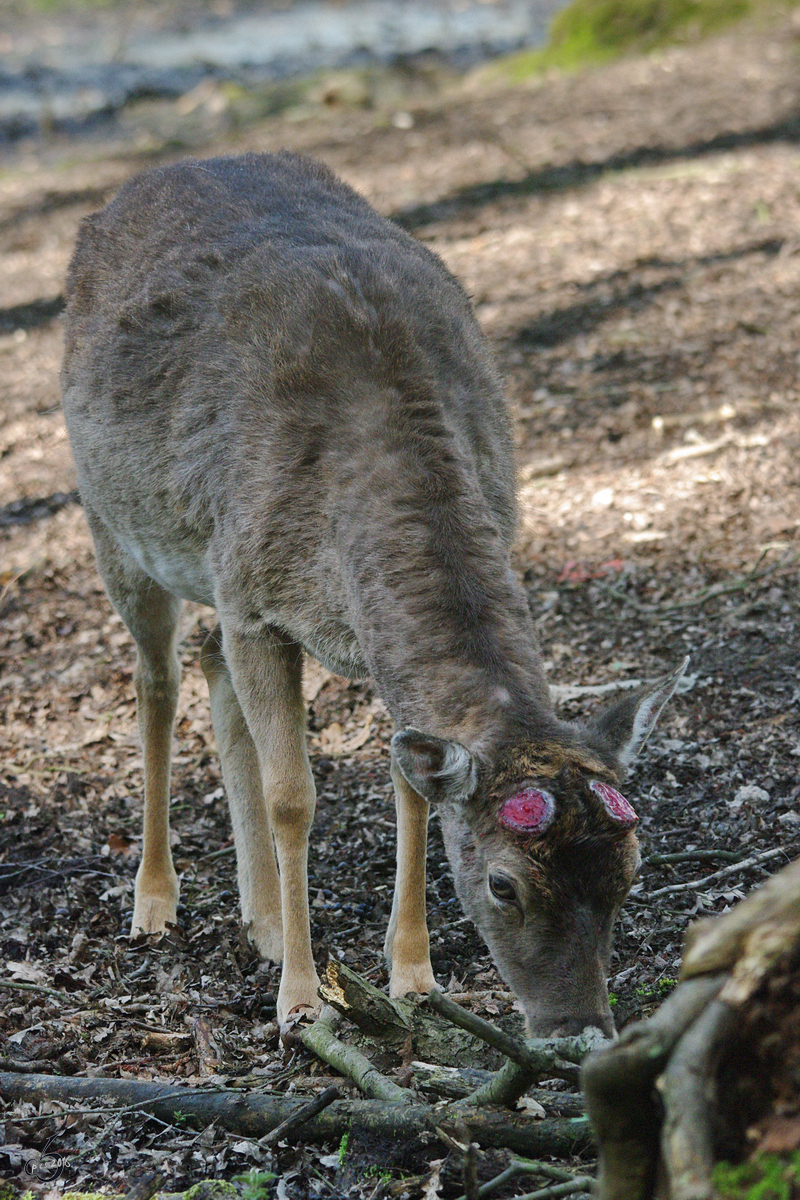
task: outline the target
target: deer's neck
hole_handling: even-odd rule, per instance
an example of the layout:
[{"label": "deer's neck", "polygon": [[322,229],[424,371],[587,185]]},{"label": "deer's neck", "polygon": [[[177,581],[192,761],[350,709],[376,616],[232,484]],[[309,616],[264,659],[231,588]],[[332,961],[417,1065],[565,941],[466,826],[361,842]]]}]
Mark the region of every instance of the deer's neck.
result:
[{"label": "deer's neck", "polygon": [[365,493],[352,510],[361,514],[358,524],[346,522],[339,533],[347,565],[352,621],[369,669],[396,723],[460,741],[474,751],[488,750],[522,730],[548,730],[554,718],[525,596],[510,567],[507,544],[474,477],[457,462],[407,463],[401,454],[384,476],[392,486],[382,491],[375,479],[361,481]]}]

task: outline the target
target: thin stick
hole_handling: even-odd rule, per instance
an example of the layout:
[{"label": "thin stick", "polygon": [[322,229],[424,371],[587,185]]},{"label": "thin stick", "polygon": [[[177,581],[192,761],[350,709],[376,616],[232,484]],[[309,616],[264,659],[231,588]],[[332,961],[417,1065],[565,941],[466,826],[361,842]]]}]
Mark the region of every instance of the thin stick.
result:
[{"label": "thin stick", "polygon": [[55,1069],[52,1061],[43,1059],[31,1061],[23,1061],[5,1057],[0,1057],[0,1071],[8,1071],[26,1074],[36,1074]]},{"label": "thin stick", "polygon": [[782,855],[788,859],[789,855],[784,847],[764,851],[724,868],[702,879],[668,885],[649,893],[641,899],[647,902],[664,895],[690,891],[702,891],[711,883],[738,873],[751,867]]},{"label": "thin stick", "polygon": [[[535,1174],[550,1178],[558,1182],[572,1182],[575,1178],[572,1172],[534,1160],[524,1159],[513,1159],[509,1166],[501,1173],[478,1188],[478,1197],[482,1200],[505,1183],[520,1174]],[[457,1200],[467,1200],[467,1195],[461,1195]]]},{"label": "thin stick", "polygon": [[341,1092],[338,1086],[332,1084],[316,1097],[308,1104],[291,1115],[268,1133],[258,1140],[259,1147],[268,1148],[276,1144],[341,1097]]},{"label": "thin stick", "polygon": [[0,987],[27,992],[34,992],[49,995],[63,1001],[68,998],[66,993],[48,987],[43,985],[13,980],[0,979]]},{"label": "thin stick", "polygon": [[788,553],[766,568],[759,570],[758,566],[765,556],[765,550],[755,568],[747,575],[739,579],[726,583],[721,583],[702,590],[693,598],[658,607],[657,611],[667,613],[703,604],[708,600],[717,596],[743,590],[752,583],[760,581],[771,575],[782,566],[790,566],[798,556],[796,552]]},{"label": "thin stick", "polygon": [[432,990],[428,995],[428,1004],[434,1011],[454,1024],[478,1037],[486,1043],[499,1051],[514,1062],[522,1066],[528,1066],[526,1049],[524,1045],[493,1024],[457,1004],[438,990]]},{"label": "thin stick", "polygon": [[513,1062],[531,1072],[533,1082],[535,1076],[541,1077],[546,1075],[563,1078],[573,1081],[576,1077],[574,1064],[580,1063],[590,1048],[582,1038],[536,1039],[524,1044],[518,1041],[491,1023],[454,1003],[446,996],[435,990],[428,994],[428,1003],[435,1012],[476,1036],[502,1053]]},{"label": "thin stick", "polygon": [[713,860],[719,859],[731,862],[739,862],[745,857],[740,852],[710,849],[706,849],[663,854],[655,853],[643,858],[642,865],[668,865],[685,862]]},{"label": "thin stick", "polygon": [[659,605],[646,604],[601,580],[592,581],[600,588],[637,611],[650,614],[667,614],[685,609],[702,605],[715,597],[743,590],[752,584],[768,577],[783,566],[791,566],[798,556],[796,552],[790,552],[762,570],[759,567],[767,552],[765,551],[752,571],[737,580],[712,585],[696,593],[693,597],[668,604]]},{"label": "thin stick", "polygon": [[571,1182],[558,1183],[518,1196],[515,1200],[556,1200],[556,1198],[581,1193],[591,1193],[595,1183],[594,1178],[587,1176],[577,1176]]}]

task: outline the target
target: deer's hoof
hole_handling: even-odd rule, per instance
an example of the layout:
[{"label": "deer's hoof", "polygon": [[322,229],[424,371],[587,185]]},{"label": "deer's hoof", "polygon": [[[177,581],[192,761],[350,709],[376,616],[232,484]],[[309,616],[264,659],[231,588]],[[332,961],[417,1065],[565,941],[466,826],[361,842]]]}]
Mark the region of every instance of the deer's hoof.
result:
[{"label": "deer's hoof", "polygon": [[410,993],[426,995],[438,986],[429,963],[412,965],[402,968],[398,965],[392,970],[390,982],[390,998],[401,998]]},{"label": "deer's hoof", "polygon": [[131,939],[146,934],[165,934],[168,925],[175,925],[177,921],[177,903],[175,899],[155,896],[143,896],[136,899],[131,927]]},{"label": "deer's hoof", "polygon": [[284,972],[277,998],[277,1020],[281,1028],[285,1025],[293,1014],[302,1019],[308,1018],[312,1020],[318,1016],[322,1005],[318,992],[320,982],[316,973],[303,980],[286,980]]}]

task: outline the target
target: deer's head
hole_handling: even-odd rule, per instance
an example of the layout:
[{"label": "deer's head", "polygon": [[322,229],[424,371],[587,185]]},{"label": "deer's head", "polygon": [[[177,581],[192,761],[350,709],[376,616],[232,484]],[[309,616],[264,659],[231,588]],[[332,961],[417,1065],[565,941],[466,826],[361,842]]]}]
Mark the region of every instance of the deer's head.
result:
[{"label": "deer's head", "polygon": [[610,1037],[614,1031],[606,984],[614,921],[638,871],[637,815],[618,789],[623,770],[648,735],[685,669],[685,662],[673,676],[623,699],[586,724],[560,724],[557,736],[513,741],[494,754],[490,762],[482,761],[461,744],[406,729],[394,736],[394,761],[410,785],[440,810],[445,843],[461,904],[483,935],[498,968],[521,1002],[530,1036],[569,1035],[594,1025]]}]

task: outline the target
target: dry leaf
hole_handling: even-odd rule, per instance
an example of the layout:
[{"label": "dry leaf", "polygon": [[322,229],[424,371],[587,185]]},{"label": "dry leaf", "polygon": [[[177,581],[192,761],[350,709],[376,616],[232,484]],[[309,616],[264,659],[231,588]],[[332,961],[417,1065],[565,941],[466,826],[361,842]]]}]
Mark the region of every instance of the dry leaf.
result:
[{"label": "dry leaf", "polygon": [[782,1154],[796,1150],[800,1144],[800,1116],[786,1117],[772,1114],[762,1125],[759,1130],[761,1136],[755,1153],[759,1154],[766,1153]]},{"label": "dry leaf", "polygon": [[32,963],[26,961],[16,962],[8,960],[6,966],[13,979],[20,981],[42,984],[47,983],[47,976],[43,971]]},{"label": "dry leaf", "polygon": [[117,834],[112,832],[107,836],[107,843],[111,855],[116,855],[120,854],[127,857],[134,851],[134,844],[123,836]]},{"label": "dry leaf", "polygon": [[430,1173],[427,1179],[423,1183],[422,1187],[421,1200],[439,1200],[441,1184],[441,1172],[444,1161],[444,1158],[439,1160],[433,1160],[430,1164]]}]

